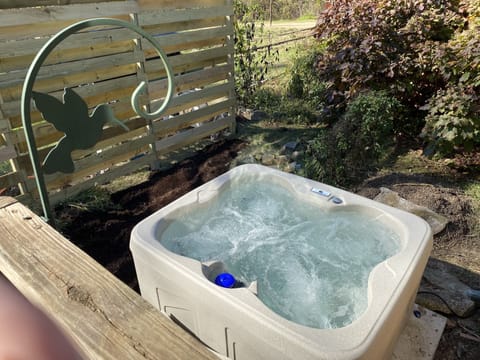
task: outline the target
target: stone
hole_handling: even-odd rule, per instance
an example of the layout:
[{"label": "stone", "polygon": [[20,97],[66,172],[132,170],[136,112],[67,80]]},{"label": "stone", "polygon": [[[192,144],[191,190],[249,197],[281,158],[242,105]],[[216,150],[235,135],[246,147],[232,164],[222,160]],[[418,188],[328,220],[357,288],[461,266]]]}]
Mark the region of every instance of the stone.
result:
[{"label": "stone", "polygon": [[297,168],[297,164],[296,162],[292,162],[288,164],[287,169],[286,167],[287,172],[294,172]]},{"label": "stone", "polygon": [[275,160],[275,156],[272,154],[264,154],[262,157],[261,161],[263,165],[269,166],[274,164]]},{"label": "stone", "polygon": [[393,352],[391,360],[433,360],[434,356],[444,330],[447,318],[414,303],[414,310],[419,316],[415,316],[413,310],[409,315],[407,323],[396,344]]},{"label": "stone", "polygon": [[251,115],[251,120],[253,121],[257,121],[262,120],[268,118],[268,114],[264,111],[260,110],[255,110]]},{"label": "stone", "polygon": [[432,310],[448,314],[452,314],[452,309],[455,314],[463,317],[468,316],[474,312],[476,308],[476,304],[469,296],[470,287],[459,280],[448,268],[448,264],[434,259],[430,259],[424,273],[424,279],[421,284],[419,292],[416,299],[417,303]]},{"label": "stone", "polygon": [[288,142],[284,145],[282,151],[283,149],[286,150],[293,151],[297,148],[298,144],[299,143],[295,141],[291,141],[289,142]]},{"label": "stone", "polygon": [[438,214],[431,210],[427,208],[413,203],[399,196],[399,194],[385,187],[381,187],[380,190],[381,191],[374,199],[374,200],[399,209],[412,213],[424,219],[431,227],[434,235],[439,233],[445,228],[449,221],[445,216]]},{"label": "stone", "polygon": [[298,159],[305,154],[301,151],[295,151],[291,154],[291,158],[292,160],[296,160]]},{"label": "stone", "polygon": [[277,164],[281,166],[288,164],[289,159],[288,158],[286,155],[281,155],[276,158],[276,160]]}]

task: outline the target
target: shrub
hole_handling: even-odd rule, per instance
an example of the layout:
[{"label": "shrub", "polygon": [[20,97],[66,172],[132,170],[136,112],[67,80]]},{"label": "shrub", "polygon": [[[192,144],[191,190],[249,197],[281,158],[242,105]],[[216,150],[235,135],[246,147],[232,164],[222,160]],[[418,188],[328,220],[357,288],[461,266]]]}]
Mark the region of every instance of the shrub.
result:
[{"label": "shrub", "polygon": [[323,107],[325,98],[326,85],[320,78],[316,68],[317,58],[321,52],[321,48],[317,47],[299,55],[294,61],[290,72],[291,78],[288,84],[287,93],[294,98],[303,99],[318,109]]},{"label": "shrub", "polygon": [[[432,53],[437,43],[447,42],[457,29],[462,29],[465,20],[456,0],[388,0],[384,1],[370,0],[337,0],[329,4],[319,17],[316,29],[317,36],[328,41],[326,49],[319,57],[318,68],[321,79],[329,83],[328,100],[331,106],[345,108],[349,100],[365,89],[379,90],[384,89],[401,101],[413,115],[418,116],[418,110],[435,92],[440,87],[445,86],[445,80],[440,72],[432,63]],[[422,127],[414,123],[414,130],[419,131]],[[411,116],[408,121],[416,119]]]},{"label": "shrub", "polygon": [[439,90],[429,101],[427,107],[428,113],[422,135],[429,141],[429,145],[425,151],[428,156],[436,152],[440,155],[446,155],[450,154],[457,148],[469,151],[480,144],[480,108],[478,105],[478,97],[473,90],[459,86],[454,86],[443,90]]},{"label": "shrub", "polygon": [[270,89],[264,88],[257,90],[253,96],[253,104],[254,108],[266,111],[274,121],[291,124],[312,124],[316,122],[318,117],[314,109],[306,102],[302,99],[291,99]]},{"label": "shrub", "polygon": [[345,115],[331,129],[323,130],[309,145],[307,151],[308,159],[306,163],[307,176],[322,181],[337,185],[345,186],[358,179],[366,171],[374,167],[385,154],[388,148],[392,144],[394,123],[401,120],[403,110],[400,102],[384,91],[372,91],[359,95],[348,104]]}]

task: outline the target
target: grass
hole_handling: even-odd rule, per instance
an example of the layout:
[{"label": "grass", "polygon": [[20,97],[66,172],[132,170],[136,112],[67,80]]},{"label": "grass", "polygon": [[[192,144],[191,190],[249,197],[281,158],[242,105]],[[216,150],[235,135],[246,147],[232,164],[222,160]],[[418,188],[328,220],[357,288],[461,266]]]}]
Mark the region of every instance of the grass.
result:
[{"label": "grass", "polygon": [[9,162],[7,161],[4,161],[0,162],[0,176],[11,172],[12,170],[12,169]]},{"label": "grass", "polygon": [[100,187],[93,187],[83,192],[66,202],[60,205],[75,208],[82,211],[107,211],[112,209],[117,206],[111,201],[110,196],[110,192],[104,188]]},{"label": "grass", "polygon": [[[263,46],[269,44],[275,44],[286,41],[291,41],[274,46],[272,50],[275,54],[271,55],[270,60],[274,60],[274,56],[278,56],[278,61],[274,61],[274,63],[267,75],[266,86],[275,89],[280,89],[284,87],[289,78],[289,71],[295,59],[304,51],[315,45],[315,41],[312,37],[296,40],[293,39],[308,35],[308,31],[299,31],[313,27],[315,22],[310,20],[294,21],[273,21],[272,26],[266,25],[263,32],[258,38],[258,46]],[[258,50],[262,52],[267,50]]]}]

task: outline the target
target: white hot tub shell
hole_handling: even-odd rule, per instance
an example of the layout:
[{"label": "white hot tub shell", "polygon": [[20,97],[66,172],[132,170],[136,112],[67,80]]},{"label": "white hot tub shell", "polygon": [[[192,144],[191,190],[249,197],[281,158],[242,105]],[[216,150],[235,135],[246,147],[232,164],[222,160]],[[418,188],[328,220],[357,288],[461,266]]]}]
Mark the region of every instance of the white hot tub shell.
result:
[{"label": "white hot tub shell", "polygon": [[[432,245],[432,234],[429,225],[417,216],[321,183],[259,165],[242,165],[210,181],[173,202],[139,223],[132,231],[130,246],[134,260],[141,293],[144,298],[183,327],[187,329],[218,354],[234,359],[390,359],[395,344],[411,313],[415,297]],[[315,202],[322,208],[350,207],[383,219],[400,237],[400,251],[373,268],[368,279],[368,305],[365,311],[349,325],[333,329],[321,329],[304,326],[286,319],[269,309],[255,294],[255,289],[244,287],[230,289],[216,286],[211,279],[224,270],[221,262],[203,264],[196,260],[176,254],[166,249],[161,243],[161,234],[178,212],[188,211],[198,205],[205,205],[222,191],[231,179],[247,175],[270,180],[283,186],[300,198]]]}]

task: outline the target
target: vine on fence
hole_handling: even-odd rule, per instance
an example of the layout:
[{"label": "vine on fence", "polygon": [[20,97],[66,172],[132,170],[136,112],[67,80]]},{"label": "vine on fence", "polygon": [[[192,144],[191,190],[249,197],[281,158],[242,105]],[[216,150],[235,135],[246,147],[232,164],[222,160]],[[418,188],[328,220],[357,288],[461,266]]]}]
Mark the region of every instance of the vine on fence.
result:
[{"label": "vine on fence", "polygon": [[249,6],[238,0],[234,0],[234,11],[236,16],[234,22],[235,50],[235,57],[234,61],[235,71],[235,83],[237,95],[239,102],[247,106],[252,105],[254,96],[260,85],[264,82],[269,69],[278,59],[278,50],[272,50],[271,44],[267,46],[265,51],[257,51],[258,38],[263,32],[263,21],[258,19],[258,9],[254,6]]}]

